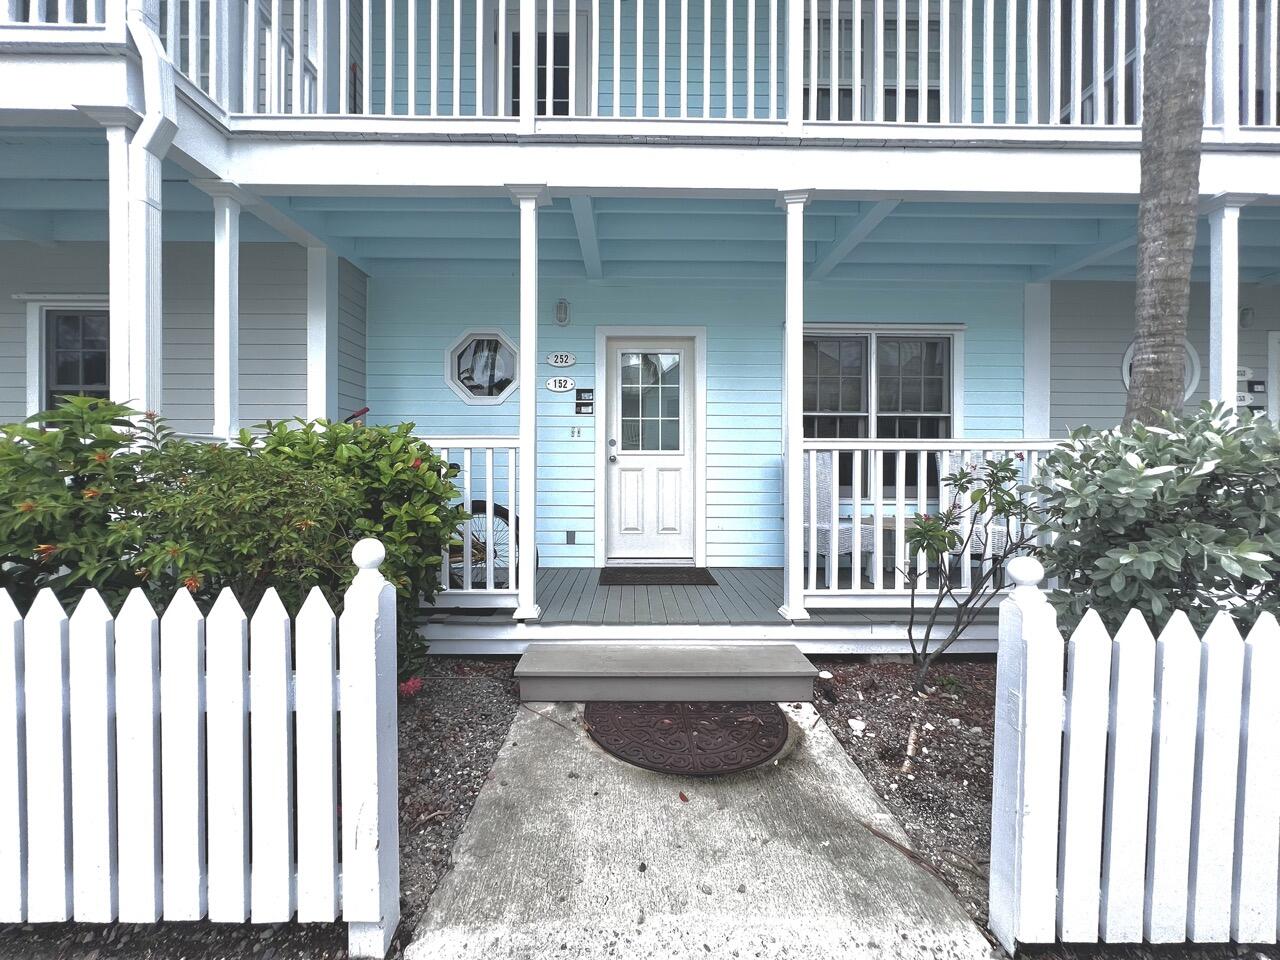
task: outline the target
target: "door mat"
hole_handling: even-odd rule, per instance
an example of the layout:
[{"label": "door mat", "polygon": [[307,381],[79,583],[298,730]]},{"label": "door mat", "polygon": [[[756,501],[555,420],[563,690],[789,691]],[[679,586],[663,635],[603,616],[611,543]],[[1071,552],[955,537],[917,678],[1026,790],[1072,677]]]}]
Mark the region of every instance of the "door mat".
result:
[{"label": "door mat", "polygon": [[631,702],[588,702],[583,717],[590,736],[608,752],[632,764],[656,772],[703,776],[732,773],[759,765],[776,756],[787,740],[787,722],[778,704],[763,702],[699,703]]},{"label": "door mat", "polygon": [[607,567],[601,570],[598,581],[600,586],[658,586],[662,585],[709,586],[718,586],[717,581],[706,568],[688,567],[669,567],[627,566],[625,567]]}]

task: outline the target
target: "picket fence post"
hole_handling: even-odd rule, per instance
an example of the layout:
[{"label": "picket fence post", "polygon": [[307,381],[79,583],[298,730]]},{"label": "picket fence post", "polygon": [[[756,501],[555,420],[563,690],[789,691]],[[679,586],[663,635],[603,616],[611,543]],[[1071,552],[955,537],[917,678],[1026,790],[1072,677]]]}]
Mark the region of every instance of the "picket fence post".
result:
[{"label": "picket fence post", "polygon": [[0,923],[19,923],[26,919],[26,812],[25,789],[26,785],[23,620],[7,591],[0,588]]},{"label": "picket fence post", "polygon": [[343,879],[343,915],[349,926],[349,952],[353,956],[382,958],[386,954],[399,922],[398,788],[397,783],[396,593],[394,588],[378,570],[386,554],[381,542],[364,538],[352,550],[352,558],[360,570],[345,595],[344,609],[339,621],[340,694],[342,722],[340,735]]},{"label": "picket fence post", "polygon": [[1056,625],[1056,614],[1037,586],[1044,577],[1044,567],[1032,557],[1017,557],[1010,561],[1006,570],[1015,587],[1000,606],[996,689],[989,911],[989,925],[1002,945],[1012,953],[1017,942],[1053,942],[1056,933],[1059,794],[1063,714],[1063,639]]}]

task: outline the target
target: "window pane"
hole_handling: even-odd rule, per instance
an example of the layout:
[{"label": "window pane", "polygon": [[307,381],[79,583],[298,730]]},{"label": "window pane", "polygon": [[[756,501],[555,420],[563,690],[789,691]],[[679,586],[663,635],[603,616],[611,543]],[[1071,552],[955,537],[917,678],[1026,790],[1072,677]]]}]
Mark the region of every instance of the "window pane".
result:
[{"label": "window pane", "polygon": [[626,418],[621,422],[622,432],[622,449],[625,451],[632,451],[640,449],[640,419]]},{"label": "window pane", "polygon": [[842,341],[840,353],[842,373],[846,376],[862,376],[865,372],[865,361],[866,357],[864,341],[861,337]]},{"label": "window pane", "polygon": [[887,338],[880,338],[877,345],[877,364],[879,373],[883,376],[898,376],[900,367],[899,356],[899,346],[898,341]]},{"label": "window pane", "polygon": [[922,375],[922,342],[915,340],[909,340],[901,342],[901,349],[900,359],[903,377],[918,377]]},{"label": "window pane", "polygon": [[622,383],[625,385],[635,385],[640,383],[640,355],[632,353],[624,353],[622,356]]},{"label": "window pane", "polygon": [[515,353],[500,340],[493,337],[476,337],[468,341],[457,353],[456,368],[456,380],[465,390],[478,397],[491,397],[500,395],[512,384],[515,375],[516,359]]},{"label": "window pane", "polygon": [[641,435],[642,439],[641,448],[644,450],[655,450],[659,449],[660,436],[659,435],[659,420],[642,420],[642,431]]},{"label": "window pane", "polygon": [[832,378],[828,378],[819,380],[817,409],[824,412],[840,410],[840,380]]},{"label": "window pane", "polygon": [[805,377],[803,384],[803,409],[807,411],[813,411],[817,409],[818,382],[817,377]]},{"label": "window pane", "polygon": [[865,412],[865,400],[863,394],[863,380],[859,378],[845,378],[841,383],[841,410],[845,412]]},{"label": "window pane", "polygon": [[840,371],[839,352],[839,341],[825,339],[818,341],[819,355],[819,375],[823,377],[837,377]]},{"label": "window pane", "polygon": [[924,374],[928,376],[945,376],[947,372],[948,354],[948,340],[928,340],[925,345],[924,364]]},{"label": "window pane", "polygon": [[55,366],[55,384],[59,386],[78,386],[80,382],[80,354],[74,351],[70,352],[61,350],[56,353]]},{"label": "window pane", "polygon": [[91,386],[105,386],[107,382],[107,355],[105,351],[88,351],[83,354],[83,383],[86,387]]},{"label": "window pane", "polygon": [[680,387],[663,386],[661,390],[661,415],[665,418],[678,418],[680,414]]},{"label": "window pane", "polygon": [[109,331],[109,324],[105,314],[91,314],[84,316],[82,330],[83,346],[90,348],[106,349],[108,345]]},{"label": "window pane", "polygon": [[641,383],[646,385],[659,383],[659,367],[655,354],[641,354]]},{"label": "window pane", "polygon": [[886,377],[882,376],[879,380],[878,387],[878,404],[880,412],[896,412],[901,410],[900,389],[900,381],[895,377]]},{"label": "window pane", "polygon": [[56,347],[61,348],[77,348],[80,344],[80,321],[78,316],[67,314],[56,315],[55,323],[56,335]]},{"label": "window pane", "polygon": [[803,347],[803,372],[806,377],[811,377],[816,376],[818,371],[817,346],[817,342],[812,339],[805,339]]},{"label": "window pane", "polygon": [[904,377],[901,382],[901,393],[900,397],[901,409],[905,412],[918,412],[923,410],[922,403],[922,380],[918,378]]},{"label": "window pane", "polygon": [[944,395],[943,382],[941,378],[929,377],[924,382],[924,410],[932,412],[942,412],[946,410]]},{"label": "window pane", "polygon": [[656,357],[660,371],[660,380],[662,384],[667,385],[678,386],[680,382],[680,354],[661,354]]}]

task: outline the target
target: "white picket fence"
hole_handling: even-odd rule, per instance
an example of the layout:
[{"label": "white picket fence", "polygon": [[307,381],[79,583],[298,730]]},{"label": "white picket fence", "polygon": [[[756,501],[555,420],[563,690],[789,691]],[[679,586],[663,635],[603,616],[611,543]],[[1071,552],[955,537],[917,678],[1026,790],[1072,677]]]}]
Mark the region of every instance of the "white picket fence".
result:
[{"label": "white picket fence", "polygon": [[338,618],[315,588],[293,622],[273,588],[250,620],[230,591],[223,591],[206,619],[183,590],[159,619],[140,590],[133,590],[115,619],[95,590],[86,592],[69,618],[51,591],[40,592],[24,620],[5,591],[0,590],[0,923],[200,920],[265,923],[347,921],[351,955],[384,957],[399,920],[395,590],[378,571],[385,549],[375,540],[363,540],[352,550],[358,571]]},{"label": "white picket fence", "polygon": [[1243,640],[1232,618],[1221,612],[1201,638],[1183,614],[1175,613],[1156,639],[1139,612],[1131,612],[1113,639],[1092,610],[1065,642],[1052,609],[1037,587],[1045,571],[1033,558],[1017,558],[1008,567],[1016,587],[1000,608],[990,884],[990,927],[1009,951],[1019,942],[1277,942],[1277,869],[1280,862],[1280,627],[1271,615],[1262,616]]}]

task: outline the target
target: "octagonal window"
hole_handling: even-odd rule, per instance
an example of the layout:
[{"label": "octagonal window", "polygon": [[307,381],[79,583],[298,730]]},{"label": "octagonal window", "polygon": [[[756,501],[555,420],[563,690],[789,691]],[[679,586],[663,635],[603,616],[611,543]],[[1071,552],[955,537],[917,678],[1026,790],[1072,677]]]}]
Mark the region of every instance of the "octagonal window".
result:
[{"label": "octagonal window", "polygon": [[502,332],[494,330],[468,332],[462,336],[454,345],[449,354],[448,381],[450,386],[465,402],[473,404],[494,404],[502,402],[516,387],[518,368],[518,355],[515,347]]}]

